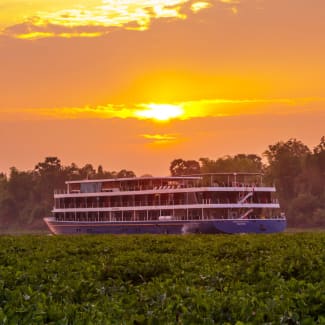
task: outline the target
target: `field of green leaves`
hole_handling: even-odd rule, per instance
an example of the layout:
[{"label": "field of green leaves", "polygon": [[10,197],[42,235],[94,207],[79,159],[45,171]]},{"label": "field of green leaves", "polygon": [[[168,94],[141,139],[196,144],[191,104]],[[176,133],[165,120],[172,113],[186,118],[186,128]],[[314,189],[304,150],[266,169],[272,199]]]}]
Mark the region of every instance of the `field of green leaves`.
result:
[{"label": "field of green leaves", "polygon": [[176,236],[56,236],[0,236],[0,324],[202,324],[325,324],[325,233],[320,233],[298,234],[219,236],[196,235]]}]

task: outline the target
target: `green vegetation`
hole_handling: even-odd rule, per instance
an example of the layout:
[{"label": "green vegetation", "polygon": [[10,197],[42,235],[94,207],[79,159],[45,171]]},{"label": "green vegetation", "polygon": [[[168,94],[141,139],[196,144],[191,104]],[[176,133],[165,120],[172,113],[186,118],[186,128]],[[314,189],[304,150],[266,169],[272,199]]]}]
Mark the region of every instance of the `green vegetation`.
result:
[{"label": "green vegetation", "polygon": [[[191,160],[176,159],[170,163],[170,171],[172,175],[185,175],[203,173],[244,171],[249,172],[263,172],[267,183],[276,185],[278,192],[281,206],[286,213],[290,227],[325,227],[325,137],[323,137],[318,145],[312,150],[298,140],[291,139],[286,142],[279,142],[268,147],[264,154],[268,164],[263,164],[262,158],[254,154],[241,154],[219,158],[215,160],[207,158],[201,158],[197,161]],[[9,176],[0,173],[0,230],[8,232],[28,229],[32,231],[45,230],[45,225],[42,219],[50,214],[53,204],[53,189],[64,189],[66,180],[124,177],[130,177],[135,176],[134,172],[127,170],[116,172],[105,171],[100,165],[96,170],[90,163],[80,168],[74,163],[68,166],[63,166],[57,157],[48,157],[42,162],[38,163],[32,171],[20,171],[12,167]]]},{"label": "green vegetation", "polygon": [[0,237],[0,324],[212,324],[216,323],[231,324],[325,324],[325,233],[310,234],[297,234],[218,236],[197,235],[179,236],[81,236],[72,237],[34,236]]}]

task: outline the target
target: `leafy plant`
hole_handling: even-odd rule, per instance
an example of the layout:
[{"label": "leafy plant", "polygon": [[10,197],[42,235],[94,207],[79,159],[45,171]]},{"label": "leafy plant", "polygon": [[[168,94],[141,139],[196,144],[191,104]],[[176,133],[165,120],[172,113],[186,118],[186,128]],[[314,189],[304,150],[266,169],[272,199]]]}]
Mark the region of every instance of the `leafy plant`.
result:
[{"label": "leafy plant", "polygon": [[261,236],[252,235],[238,236],[89,236],[61,237],[38,236],[0,237],[0,324],[176,324],[248,324],[274,323],[279,324],[324,324],[325,314],[325,233],[309,233],[305,234],[284,234]]}]

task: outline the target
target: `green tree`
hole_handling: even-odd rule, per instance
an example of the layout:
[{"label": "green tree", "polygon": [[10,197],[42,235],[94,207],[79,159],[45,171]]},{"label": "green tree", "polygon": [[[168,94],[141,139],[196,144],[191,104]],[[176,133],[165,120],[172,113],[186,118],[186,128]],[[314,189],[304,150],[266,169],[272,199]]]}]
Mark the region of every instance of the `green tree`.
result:
[{"label": "green tree", "polygon": [[314,149],[314,154],[324,154],[325,152],[325,136],[322,136],[320,142]]},{"label": "green tree", "polygon": [[95,176],[96,179],[102,179],[113,178],[113,174],[111,172],[107,171],[106,172],[100,164],[97,169],[97,172]]},{"label": "green tree", "polygon": [[296,179],[301,173],[305,165],[306,158],[312,154],[308,147],[300,141],[295,139],[291,139],[285,142],[282,141],[270,146],[264,153],[264,155],[267,159],[268,163],[268,167],[266,170],[268,179],[274,182],[282,199],[282,201],[285,205],[297,195],[296,184]]},{"label": "green tree", "polygon": [[5,226],[10,222],[10,218],[15,212],[15,204],[14,200],[10,197],[8,190],[8,180],[5,174],[1,173],[0,174],[0,228]]},{"label": "green tree", "polygon": [[119,171],[116,176],[118,178],[129,178],[136,177],[135,173],[133,171],[125,170],[127,169],[123,169]]},{"label": "green tree", "polygon": [[314,210],[318,203],[317,197],[307,193],[301,193],[291,201],[288,210],[288,214],[290,217],[290,224],[293,226],[306,225],[310,226],[313,222],[312,217]]},{"label": "green tree", "polygon": [[72,163],[68,166],[62,166],[61,171],[62,175],[66,181],[69,180],[77,180],[81,178],[80,174],[80,170],[76,164],[74,163]]},{"label": "green tree", "polygon": [[170,167],[170,172],[172,176],[192,175],[201,173],[200,172],[200,165],[198,161],[192,160],[175,159],[171,162]]},{"label": "green tree", "polygon": [[39,163],[35,166],[35,171],[39,173],[40,175],[44,174],[57,173],[61,168],[61,160],[56,157],[46,157],[44,161]]},{"label": "green tree", "polygon": [[33,205],[37,202],[35,199],[37,193],[36,180],[34,172],[26,171],[28,172],[23,171],[21,172],[13,166],[10,170],[10,173],[8,185],[8,189],[7,204],[10,208],[11,217],[17,221],[22,222],[26,221],[31,223],[32,217],[29,213]]},{"label": "green tree", "polygon": [[93,165],[88,163],[83,167],[80,170],[80,175],[81,179],[95,179],[96,177],[96,171],[93,166]]},{"label": "green tree", "polygon": [[257,173],[262,172],[264,167],[262,163],[262,159],[260,156],[253,154],[238,154],[234,156],[227,156],[220,158],[216,160],[211,160],[208,158],[200,158],[201,168],[201,172],[204,173],[238,172],[255,172]]}]

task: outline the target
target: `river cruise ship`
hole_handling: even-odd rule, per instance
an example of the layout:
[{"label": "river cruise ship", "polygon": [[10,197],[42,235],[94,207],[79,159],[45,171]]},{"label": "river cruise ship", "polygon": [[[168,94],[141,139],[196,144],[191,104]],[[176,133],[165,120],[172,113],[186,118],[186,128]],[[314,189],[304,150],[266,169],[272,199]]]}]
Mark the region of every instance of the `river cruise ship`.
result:
[{"label": "river cruise ship", "polygon": [[51,232],[55,234],[166,234],[201,233],[215,234],[220,233],[232,234],[237,233],[269,233],[282,232],[286,227],[286,219],[275,196],[276,188],[263,185],[261,174],[251,173],[216,173],[191,176],[169,177],[137,177],[131,178],[66,181],[66,190],[62,191],[57,190],[54,194],[54,207],[52,211],[52,216],[44,219]]}]

